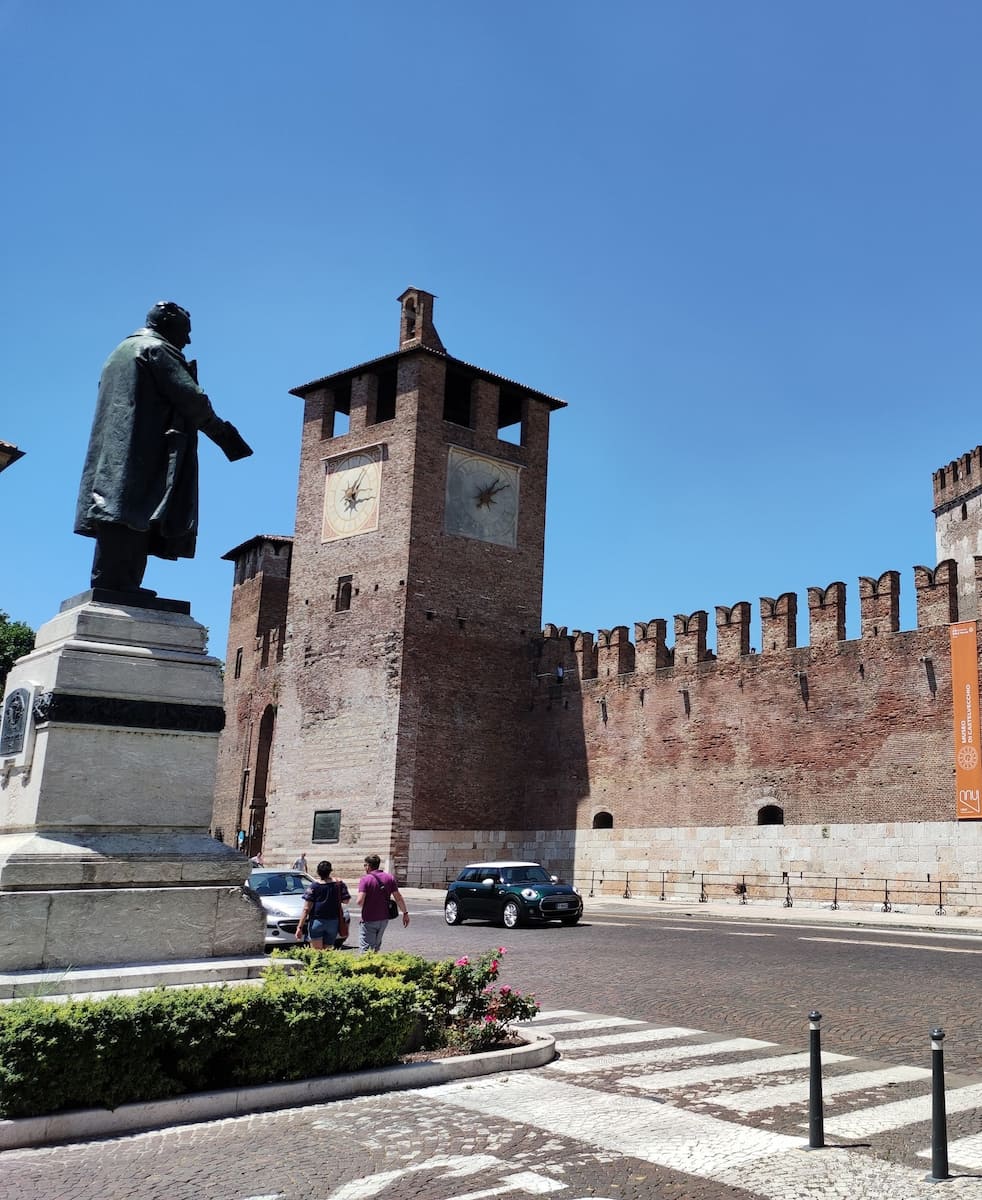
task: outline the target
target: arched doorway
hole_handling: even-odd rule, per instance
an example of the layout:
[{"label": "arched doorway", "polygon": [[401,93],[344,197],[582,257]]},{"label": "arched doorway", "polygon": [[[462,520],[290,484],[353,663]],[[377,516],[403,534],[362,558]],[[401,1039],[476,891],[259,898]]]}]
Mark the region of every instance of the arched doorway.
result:
[{"label": "arched doorway", "polygon": [[251,858],[262,851],[267,799],[267,790],[271,752],[275,726],[276,712],[275,706],[269,704],[264,711],[260,722],[252,798],[249,811],[249,821],[246,843],[246,854]]}]

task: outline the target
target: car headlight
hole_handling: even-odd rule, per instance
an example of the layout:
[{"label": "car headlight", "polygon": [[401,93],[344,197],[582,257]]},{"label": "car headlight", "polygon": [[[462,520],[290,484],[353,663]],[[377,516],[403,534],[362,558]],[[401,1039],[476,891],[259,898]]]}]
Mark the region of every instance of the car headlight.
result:
[{"label": "car headlight", "polygon": [[572,890],[577,896],[581,896],[581,893],[579,889],[573,886]]},{"label": "car headlight", "polygon": [[522,898],[528,901],[537,900],[539,899],[539,894],[536,890],[527,887],[522,889],[521,894]]},{"label": "car headlight", "polygon": [[277,917],[285,917],[291,915],[289,910],[285,907],[275,904],[266,904],[266,910],[267,914]]}]

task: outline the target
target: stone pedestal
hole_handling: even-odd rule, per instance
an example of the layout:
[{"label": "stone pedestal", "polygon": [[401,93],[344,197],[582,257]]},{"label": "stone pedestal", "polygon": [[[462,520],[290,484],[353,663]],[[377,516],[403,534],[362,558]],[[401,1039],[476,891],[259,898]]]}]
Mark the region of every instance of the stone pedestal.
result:
[{"label": "stone pedestal", "polygon": [[17,662],[7,681],[0,738],[0,970],[254,954],[263,949],[264,922],[260,906],[240,888],[251,867],[246,858],[209,836],[218,737],[224,720],[220,663],[205,653],[205,632],[182,602],[146,598],[138,608],[98,590],[70,600],[38,633],[35,650]]}]

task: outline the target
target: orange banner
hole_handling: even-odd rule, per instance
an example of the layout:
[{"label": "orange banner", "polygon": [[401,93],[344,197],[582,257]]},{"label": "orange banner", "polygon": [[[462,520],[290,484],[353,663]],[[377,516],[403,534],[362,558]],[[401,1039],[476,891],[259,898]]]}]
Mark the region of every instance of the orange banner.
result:
[{"label": "orange banner", "polygon": [[980,749],[978,652],[976,621],[954,623],[950,627],[956,791],[956,820],[982,820],[982,753]]}]

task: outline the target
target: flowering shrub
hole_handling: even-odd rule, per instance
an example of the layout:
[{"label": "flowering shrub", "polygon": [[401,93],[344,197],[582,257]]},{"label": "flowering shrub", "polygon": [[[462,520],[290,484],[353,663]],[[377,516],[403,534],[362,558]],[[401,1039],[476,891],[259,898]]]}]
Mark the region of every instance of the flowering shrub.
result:
[{"label": "flowering shrub", "polygon": [[[404,1048],[404,1053],[448,1047],[466,1052],[479,1052],[507,1042],[510,1023],[532,1019],[540,1009],[533,995],[524,995],[508,985],[496,985],[505,948],[498,947],[480,956],[430,961],[402,952],[376,953],[354,957],[302,948],[273,952],[273,957],[301,961],[304,975],[323,977],[395,979],[414,988],[415,1026]],[[280,971],[267,970],[266,987],[279,987],[292,977]]]},{"label": "flowering shrub", "polygon": [[525,995],[508,985],[496,986],[502,958],[506,952],[504,947],[498,947],[474,959],[464,956],[453,963],[448,981],[454,995],[447,1034],[447,1044],[473,1053],[487,1049],[507,1040],[509,1023],[531,1019],[539,1012],[539,1004],[531,994]]}]

